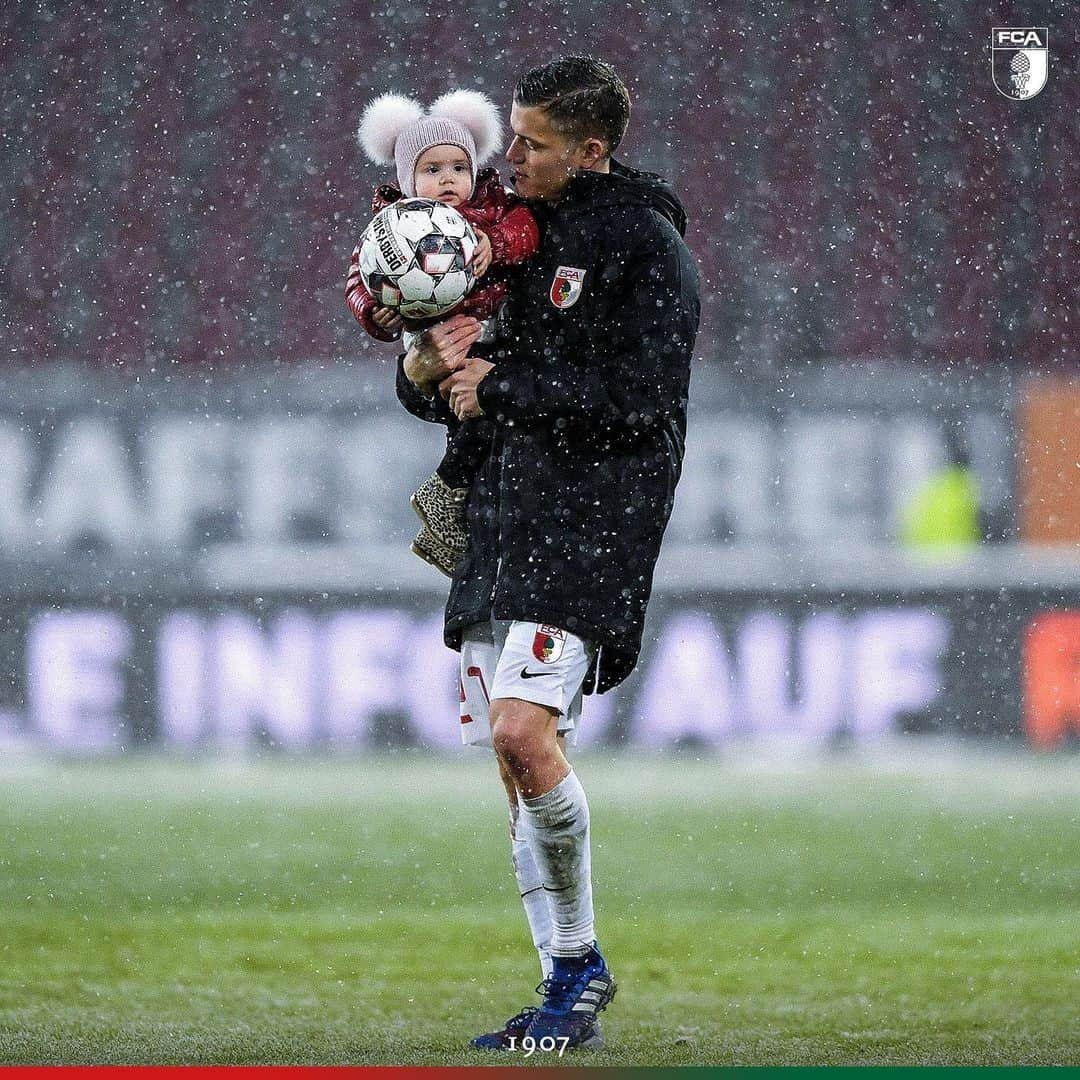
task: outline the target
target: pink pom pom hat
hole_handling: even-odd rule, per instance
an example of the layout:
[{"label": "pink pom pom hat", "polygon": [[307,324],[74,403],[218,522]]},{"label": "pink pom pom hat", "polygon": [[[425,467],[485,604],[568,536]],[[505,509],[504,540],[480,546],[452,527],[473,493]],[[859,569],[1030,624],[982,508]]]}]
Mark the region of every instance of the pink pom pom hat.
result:
[{"label": "pink pom pom hat", "polygon": [[474,191],[479,167],[490,157],[500,142],[502,131],[496,107],[489,97],[479,92],[460,90],[443,95],[425,112],[418,101],[396,94],[385,94],[373,100],[364,110],[357,133],[360,146],[369,160],[378,165],[395,165],[399,187],[406,197],[415,197],[415,169],[417,160],[426,150],[438,145],[458,146],[469,159]]}]

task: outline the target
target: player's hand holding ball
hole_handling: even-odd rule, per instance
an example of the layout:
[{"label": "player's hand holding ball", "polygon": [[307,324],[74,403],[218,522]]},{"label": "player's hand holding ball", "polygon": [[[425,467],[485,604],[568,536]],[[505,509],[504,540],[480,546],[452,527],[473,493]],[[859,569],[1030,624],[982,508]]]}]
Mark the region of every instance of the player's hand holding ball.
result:
[{"label": "player's hand holding ball", "polygon": [[480,321],[468,316],[455,315],[421,333],[406,355],[404,363],[405,374],[411,382],[425,393],[432,394],[436,386],[463,365],[472,345],[481,336],[482,328]]}]

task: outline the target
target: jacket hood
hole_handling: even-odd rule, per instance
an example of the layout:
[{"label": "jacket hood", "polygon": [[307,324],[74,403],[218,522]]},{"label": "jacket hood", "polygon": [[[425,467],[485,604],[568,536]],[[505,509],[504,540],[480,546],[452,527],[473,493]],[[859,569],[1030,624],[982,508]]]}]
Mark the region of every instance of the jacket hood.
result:
[{"label": "jacket hood", "polygon": [[608,205],[627,204],[645,206],[661,213],[672,223],[681,235],[685,235],[687,220],[686,212],[672,185],[659,175],[633,169],[612,158],[609,174],[582,171],[573,178],[568,195],[575,200],[583,198],[591,205]]}]

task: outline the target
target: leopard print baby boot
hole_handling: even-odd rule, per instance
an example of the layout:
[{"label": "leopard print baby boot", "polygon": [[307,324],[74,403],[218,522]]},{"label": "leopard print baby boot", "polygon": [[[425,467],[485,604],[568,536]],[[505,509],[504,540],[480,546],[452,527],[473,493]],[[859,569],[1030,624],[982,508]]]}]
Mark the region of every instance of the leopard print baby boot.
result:
[{"label": "leopard print baby boot", "polygon": [[[424,482],[411,498],[411,504],[433,538],[453,556],[455,564],[464,554],[467,543],[467,532],[465,516],[465,504],[468,494],[468,488],[450,488],[436,472]],[[430,543],[425,540],[425,546],[430,547]],[[417,543],[423,535],[423,529]]]}]

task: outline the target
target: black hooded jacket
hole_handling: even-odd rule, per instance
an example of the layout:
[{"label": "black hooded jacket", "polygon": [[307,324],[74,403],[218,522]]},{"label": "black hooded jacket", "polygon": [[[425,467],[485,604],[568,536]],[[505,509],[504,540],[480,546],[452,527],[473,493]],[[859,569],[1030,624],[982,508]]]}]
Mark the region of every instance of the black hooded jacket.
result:
[{"label": "black hooded jacket", "polygon": [[[690,367],[700,308],[698,274],[683,240],[686,216],[669,183],[613,162],[610,174],[583,172],[573,178],[564,197],[555,206],[534,206],[543,231],[539,252],[518,270],[504,310],[494,369],[479,383],[478,401],[495,428],[491,452],[469,494],[469,549],[454,578],[446,610],[446,644],[457,648],[463,627],[492,617],[555,624],[593,642],[600,648],[594,681],[585,689],[603,692],[621,682],[636,665],[654,570],[682,464]],[[454,425],[442,400],[428,401],[408,382],[399,363],[398,394],[404,405],[418,417]]]}]

